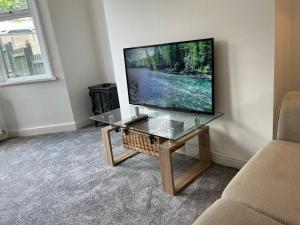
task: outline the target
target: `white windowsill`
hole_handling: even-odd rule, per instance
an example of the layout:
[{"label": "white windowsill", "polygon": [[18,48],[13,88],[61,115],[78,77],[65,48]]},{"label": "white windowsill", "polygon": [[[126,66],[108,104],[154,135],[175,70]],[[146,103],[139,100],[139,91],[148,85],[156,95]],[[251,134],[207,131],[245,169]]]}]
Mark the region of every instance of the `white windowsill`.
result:
[{"label": "white windowsill", "polygon": [[54,76],[52,77],[41,75],[43,76],[38,75],[36,76],[29,77],[23,78],[17,78],[9,79],[3,82],[0,82],[0,87],[3,86],[17,85],[22,84],[34,83],[41,82],[52,81],[57,80],[57,77]]}]

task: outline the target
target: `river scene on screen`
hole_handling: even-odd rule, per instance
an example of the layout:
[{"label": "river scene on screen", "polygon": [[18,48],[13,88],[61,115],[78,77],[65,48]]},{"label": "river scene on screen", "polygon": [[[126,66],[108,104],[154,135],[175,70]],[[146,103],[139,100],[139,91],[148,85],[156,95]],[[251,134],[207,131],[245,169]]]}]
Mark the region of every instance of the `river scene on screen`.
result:
[{"label": "river scene on screen", "polygon": [[153,105],[166,108],[178,108],[199,111],[208,113],[212,112],[212,77],[213,55],[212,48],[213,40],[202,40],[200,41],[195,41],[179,43],[129,49],[125,50],[125,55],[129,96],[131,103],[147,105]]}]

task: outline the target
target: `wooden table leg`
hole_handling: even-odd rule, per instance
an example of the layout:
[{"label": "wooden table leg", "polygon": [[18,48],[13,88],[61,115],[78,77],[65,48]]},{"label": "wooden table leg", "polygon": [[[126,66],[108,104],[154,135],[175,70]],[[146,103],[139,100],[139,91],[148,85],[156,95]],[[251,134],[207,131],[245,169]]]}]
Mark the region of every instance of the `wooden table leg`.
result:
[{"label": "wooden table leg", "polygon": [[115,166],[128,159],[129,158],[133,157],[138,154],[140,154],[137,152],[128,150],[122,153],[114,158],[112,150],[110,134],[111,131],[117,130],[120,128],[116,127],[109,126],[102,128],[102,136],[104,147],[104,151],[105,159],[108,164],[112,166]]},{"label": "wooden table leg", "polygon": [[203,132],[199,132],[198,134],[199,152],[199,157],[201,161],[209,163],[211,162],[210,142],[210,137],[209,128],[208,126]]},{"label": "wooden table leg", "polygon": [[170,153],[169,149],[161,149],[160,154],[159,152],[160,166],[161,174],[163,190],[173,195],[175,194],[174,182],[173,171],[172,163],[171,152]]},{"label": "wooden table leg", "polygon": [[[160,164],[162,180],[163,189],[164,191],[173,195],[181,191],[185,188],[205,171],[209,167],[211,162],[210,153],[209,126],[206,126],[193,132],[189,134],[175,142],[166,142],[160,145]],[[176,179],[174,180],[173,170],[172,163],[171,154],[180,148],[185,142],[198,135],[199,145],[199,151],[200,161],[185,172]]]}]

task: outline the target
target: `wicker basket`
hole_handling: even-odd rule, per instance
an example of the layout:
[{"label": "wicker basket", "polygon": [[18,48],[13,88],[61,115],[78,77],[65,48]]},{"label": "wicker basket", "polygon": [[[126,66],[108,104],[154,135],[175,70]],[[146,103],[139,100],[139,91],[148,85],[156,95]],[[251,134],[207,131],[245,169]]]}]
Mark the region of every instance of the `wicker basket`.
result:
[{"label": "wicker basket", "polygon": [[123,146],[128,149],[134,151],[139,152],[153,156],[159,157],[159,145],[164,142],[168,140],[168,139],[155,136],[153,138],[152,144],[149,135],[141,133],[136,131],[131,131],[131,130],[127,132],[122,131]]}]

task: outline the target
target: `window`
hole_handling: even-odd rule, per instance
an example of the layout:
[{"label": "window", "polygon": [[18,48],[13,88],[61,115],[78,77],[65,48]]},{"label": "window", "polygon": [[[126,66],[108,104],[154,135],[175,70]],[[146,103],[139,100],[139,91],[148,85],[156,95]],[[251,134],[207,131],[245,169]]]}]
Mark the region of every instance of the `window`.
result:
[{"label": "window", "polygon": [[52,74],[48,58],[43,36],[38,16],[35,0],[0,0],[0,78],[0,85],[4,83],[12,83],[45,79],[51,78]]}]

